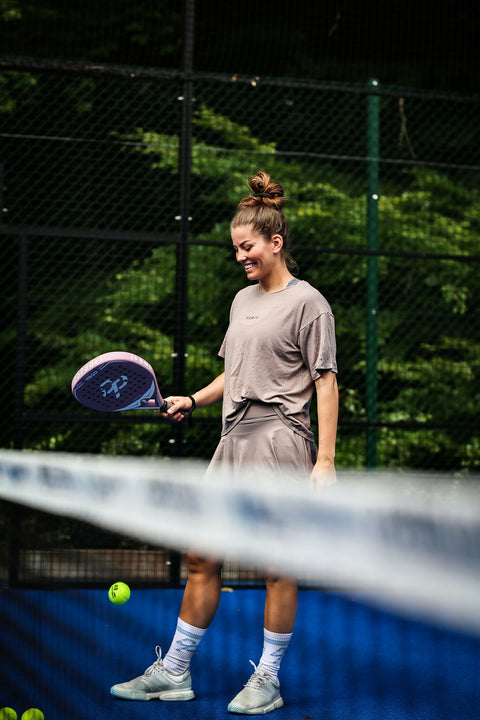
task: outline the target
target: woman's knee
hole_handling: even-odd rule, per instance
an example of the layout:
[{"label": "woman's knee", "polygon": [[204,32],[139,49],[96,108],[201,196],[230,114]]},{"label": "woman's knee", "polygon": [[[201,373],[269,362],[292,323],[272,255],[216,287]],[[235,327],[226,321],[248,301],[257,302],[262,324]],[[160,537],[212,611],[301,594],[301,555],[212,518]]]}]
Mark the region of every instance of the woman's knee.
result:
[{"label": "woman's knee", "polygon": [[270,589],[271,590],[283,589],[293,591],[297,590],[298,584],[295,579],[285,577],[275,573],[268,573],[265,580],[267,591]]},{"label": "woman's knee", "polygon": [[189,576],[221,576],[222,563],[217,560],[201,556],[193,552],[187,552],[187,567]]}]

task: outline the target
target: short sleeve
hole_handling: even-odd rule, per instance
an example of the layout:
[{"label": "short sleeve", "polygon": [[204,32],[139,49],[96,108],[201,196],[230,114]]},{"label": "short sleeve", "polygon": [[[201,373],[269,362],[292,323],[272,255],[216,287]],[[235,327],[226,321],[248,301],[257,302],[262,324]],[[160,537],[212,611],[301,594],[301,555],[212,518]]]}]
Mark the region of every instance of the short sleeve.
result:
[{"label": "short sleeve", "polygon": [[320,377],[324,371],[328,371],[337,372],[336,353],[335,323],[333,314],[328,312],[320,315],[301,329],[299,335],[299,342],[300,348],[305,365],[309,369],[311,376],[314,381]]}]

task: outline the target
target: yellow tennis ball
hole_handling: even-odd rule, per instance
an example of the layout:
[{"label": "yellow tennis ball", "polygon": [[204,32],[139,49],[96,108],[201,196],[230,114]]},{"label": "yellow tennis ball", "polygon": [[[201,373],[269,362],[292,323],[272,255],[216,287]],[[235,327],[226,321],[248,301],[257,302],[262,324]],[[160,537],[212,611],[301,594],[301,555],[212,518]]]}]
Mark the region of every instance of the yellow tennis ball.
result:
[{"label": "yellow tennis ball", "polygon": [[0,708],[0,720],[17,720],[17,714],[15,710],[9,707],[2,707],[4,708]]},{"label": "yellow tennis ball", "polygon": [[130,589],[128,585],[122,582],[117,582],[112,585],[108,591],[108,595],[111,602],[115,604],[123,604],[129,600],[130,596]]},{"label": "yellow tennis ball", "polygon": [[32,709],[28,709],[21,715],[21,720],[45,720],[44,715],[42,711],[36,708],[30,708]]}]

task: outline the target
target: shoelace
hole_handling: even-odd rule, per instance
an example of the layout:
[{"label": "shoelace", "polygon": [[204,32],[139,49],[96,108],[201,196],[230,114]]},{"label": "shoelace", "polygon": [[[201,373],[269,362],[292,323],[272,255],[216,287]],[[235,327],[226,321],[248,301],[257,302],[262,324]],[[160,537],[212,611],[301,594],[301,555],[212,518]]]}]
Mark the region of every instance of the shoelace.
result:
[{"label": "shoelace", "polygon": [[155,652],[157,656],[157,660],[149,667],[145,670],[144,675],[148,676],[160,671],[164,667],[161,658],[161,647],[157,645],[155,648]]},{"label": "shoelace", "polygon": [[254,668],[254,672],[245,685],[245,687],[250,687],[258,689],[264,686],[267,682],[268,678],[268,674],[262,669],[257,667],[251,659],[250,662]]}]

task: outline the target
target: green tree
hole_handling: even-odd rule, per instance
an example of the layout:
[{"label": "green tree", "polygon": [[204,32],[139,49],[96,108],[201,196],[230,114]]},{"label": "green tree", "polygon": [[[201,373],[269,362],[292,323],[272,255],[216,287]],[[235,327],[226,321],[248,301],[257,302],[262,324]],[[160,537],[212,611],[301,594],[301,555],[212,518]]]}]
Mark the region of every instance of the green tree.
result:
[{"label": "green tree", "polygon": [[[198,212],[196,239],[214,245],[190,245],[188,340],[187,386],[194,388],[206,383],[222,369],[216,354],[228,320],[228,308],[235,291],[243,285],[243,275],[235,270],[229,238],[229,220],[237,199],[247,192],[246,178],[261,165],[280,178],[293,198],[288,214],[302,276],[323,292],[333,306],[337,323],[343,422],[365,420],[365,286],[366,258],[359,252],[364,248],[365,198],[347,178],[324,171],[324,177],[337,178],[335,183],[310,180],[308,162],[285,160],[272,143],[264,143],[245,128],[203,106],[196,113],[192,165],[193,203]],[[434,260],[393,255],[379,257],[379,419],[388,425],[379,432],[379,459],[380,465],[424,468],[469,469],[479,466],[479,447],[471,433],[455,434],[453,427],[476,422],[480,349],[472,313],[478,302],[477,264],[454,259]],[[106,349],[123,346],[146,356],[160,372],[160,385],[169,389],[173,329],[166,310],[174,307],[175,258],[173,246],[158,246],[147,255],[108,275],[88,276],[89,317],[81,310],[65,315],[62,309],[74,286],[86,281],[81,275],[57,289],[57,300],[35,318],[36,340],[59,351],[58,361],[34,377],[26,390],[28,408],[59,406],[73,366]],[[478,191],[453,182],[438,171],[410,170],[403,188],[391,188],[380,199],[382,246],[389,250],[468,256],[477,249],[480,224]],[[93,448],[98,451],[169,454],[167,425],[109,429]],[[176,176],[178,166],[178,137],[139,128],[128,134],[128,152],[139,154],[148,169]],[[339,465],[361,467],[364,463],[364,451],[358,433],[340,433]],[[71,427],[52,437],[41,434],[36,446],[76,449],[76,429]],[[207,456],[218,435],[198,424],[186,434],[205,434],[201,449]],[[418,423],[416,432],[389,426],[393,423]],[[358,254],[346,255],[325,252],[325,245]],[[219,407],[200,411],[218,421]],[[201,209],[213,206],[212,214],[202,218]],[[452,427],[438,431],[434,427],[447,423]],[[63,313],[66,326],[58,325]]]}]

